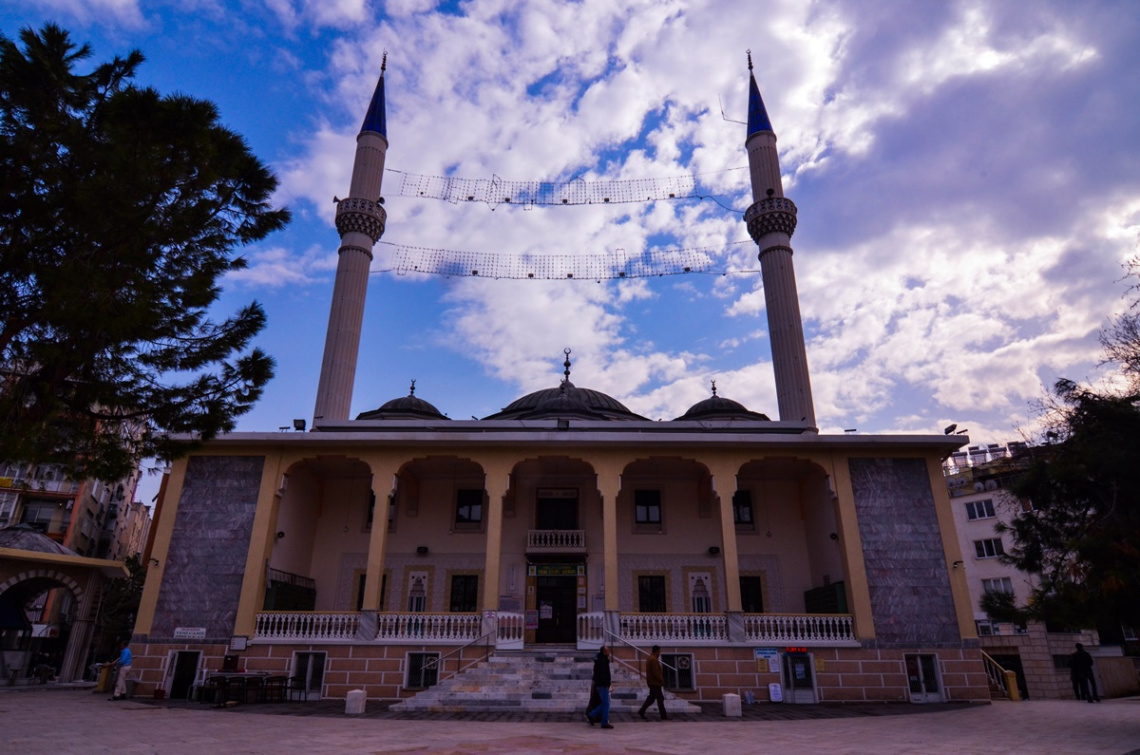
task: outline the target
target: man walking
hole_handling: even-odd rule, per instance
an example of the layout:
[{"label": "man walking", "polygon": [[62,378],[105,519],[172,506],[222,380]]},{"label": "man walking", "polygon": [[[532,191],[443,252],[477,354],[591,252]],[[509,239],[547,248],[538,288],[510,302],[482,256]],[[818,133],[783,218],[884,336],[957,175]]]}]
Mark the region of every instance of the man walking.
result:
[{"label": "man walking", "polygon": [[1071,655],[1069,660],[1071,675],[1074,681],[1074,685],[1078,692],[1078,699],[1085,699],[1088,703],[1100,702],[1093,669],[1093,660],[1090,654],[1084,650],[1083,643],[1075,643],[1076,651]]},{"label": "man walking", "polygon": [[654,645],[649,656],[646,661],[646,682],[650,692],[638,712],[642,719],[648,720],[646,714],[646,710],[652,702],[656,701],[661,720],[667,720],[667,717],[662,689],[664,684],[664,680],[660,657],[660,649],[659,645]]},{"label": "man walking", "polygon": [[609,723],[610,703],[610,689],[612,682],[610,667],[610,653],[609,648],[603,645],[596,656],[592,680],[600,700],[600,704],[587,713],[587,720],[591,726],[600,721],[603,729],[611,729],[615,728]]},{"label": "man walking", "polygon": [[113,662],[117,672],[117,677],[114,689],[113,695],[109,700],[121,700],[126,698],[126,690],[127,678],[132,669],[132,654],[128,646],[128,642],[124,640],[119,643],[120,654],[117,660]]}]

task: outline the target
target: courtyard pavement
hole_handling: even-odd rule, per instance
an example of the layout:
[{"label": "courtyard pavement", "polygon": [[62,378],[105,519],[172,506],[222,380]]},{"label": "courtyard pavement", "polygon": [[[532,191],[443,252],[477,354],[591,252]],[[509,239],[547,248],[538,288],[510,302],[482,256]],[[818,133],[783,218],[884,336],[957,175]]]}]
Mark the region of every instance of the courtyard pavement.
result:
[{"label": "courtyard pavement", "polygon": [[757,752],[978,754],[999,753],[1100,753],[1140,755],[1140,697],[1110,700],[1094,705],[1073,701],[1002,702],[991,704],[800,706],[764,704],[746,707],[743,719],[725,719],[715,706],[665,722],[623,714],[614,717],[612,731],[588,726],[582,718],[561,714],[466,715],[387,712],[381,704],[371,704],[363,716],[345,717],[342,701],[240,706],[222,709],[192,703],[144,700],[112,701],[87,689],[37,689],[0,691],[0,753],[204,753],[212,755],[239,753],[488,753],[511,755],[526,753],[600,753],[608,755],[753,753]]}]

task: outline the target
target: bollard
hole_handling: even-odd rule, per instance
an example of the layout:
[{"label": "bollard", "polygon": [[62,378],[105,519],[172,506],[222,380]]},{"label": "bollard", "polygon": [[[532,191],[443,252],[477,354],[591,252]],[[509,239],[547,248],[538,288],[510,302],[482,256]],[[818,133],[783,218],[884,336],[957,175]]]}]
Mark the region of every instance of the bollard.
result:
[{"label": "bollard", "polygon": [[739,694],[729,693],[723,694],[723,714],[727,717],[742,717],[741,700]]},{"label": "bollard", "polygon": [[345,711],[346,715],[359,715],[364,713],[365,709],[365,694],[364,690],[357,689],[348,692],[346,698],[346,707]]}]

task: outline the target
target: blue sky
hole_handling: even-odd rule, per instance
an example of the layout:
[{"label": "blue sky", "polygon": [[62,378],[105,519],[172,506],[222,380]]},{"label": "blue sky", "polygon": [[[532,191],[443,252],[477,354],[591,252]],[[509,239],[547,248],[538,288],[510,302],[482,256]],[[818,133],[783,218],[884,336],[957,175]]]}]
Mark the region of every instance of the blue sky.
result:
[{"label": "blue sky", "polygon": [[[616,2],[273,0],[267,2],[99,0],[1,1],[0,27],[7,36],[52,19],[95,47],[95,61],[138,48],[147,56],[139,82],[212,100],[282,181],[278,199],[295,213],[291,227],[244,251],[251,268],[226,282],[222,313],[257,298],[270,316],[259,344],[278,360],[278,376],[239,430],[273,430],[312,415],[338,243],[331,197],[347,193],[355,138],[387,49],[388,168],[413,173],[513,180],[619,180],[705,174],[720,203],[706,200],[523,209],[388,196],[385,242],[501,255],[641,253],[650,245],[717,247],[719,265],[737,270],[757,267],[740,213],[749,202],[744,146],[748,48],[779,142],[786,194],[800,207],[794,257],[819,424],[824,432],[937,432],[954,421],[976,442],[1005,442],[1033,430],[1035,401],[1057,377],[1097,379],[1098,330],[1128,303],[1120,264],[1137,253],[1140,206],[1140,18],[1131,2],[914,2],[737,0]],[[619,281],[517,281],[374,274],[370,282],[352,414],[405,394],[414,377],[418,394],[455,419],[489,415],[526,392],[558,384],[564,347],[573,349],[573,382],[609,393],[645,417],[672,419],[706,396],[714,378],[720,394],[777,416],[760,276],[680,276]],[[386,247],[378,245],[374,269],[385,268]]]}]

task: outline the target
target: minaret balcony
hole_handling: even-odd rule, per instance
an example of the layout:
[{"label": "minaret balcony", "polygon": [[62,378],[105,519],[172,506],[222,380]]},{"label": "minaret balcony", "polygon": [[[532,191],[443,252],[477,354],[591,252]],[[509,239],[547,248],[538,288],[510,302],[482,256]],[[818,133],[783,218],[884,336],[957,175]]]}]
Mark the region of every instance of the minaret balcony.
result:
[{"label": "minaret balcony", "polygon": [[369,236],[374,243],[378,241],[384,232],[386,221],[386,210],[377,202],[361,198],[347,198],[338,201],[336,212],[336,225],[338,232],[342,237],[349,232],[358,232]]},{"label": "minaret balcony", "polygon": [[756,202],[749,207],[744,214],[744,219],[751,237],[758,245],[765,234],[778,232],[792,237],[797,224],[797,209],[793,201],[784,197],[766,197]]}]

